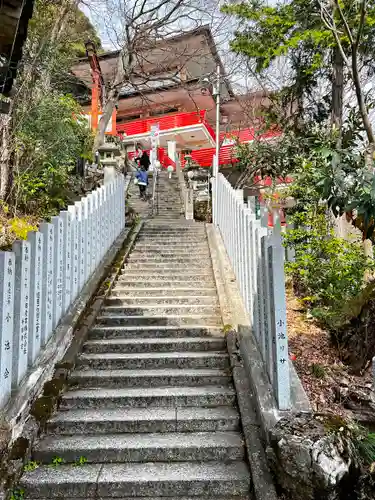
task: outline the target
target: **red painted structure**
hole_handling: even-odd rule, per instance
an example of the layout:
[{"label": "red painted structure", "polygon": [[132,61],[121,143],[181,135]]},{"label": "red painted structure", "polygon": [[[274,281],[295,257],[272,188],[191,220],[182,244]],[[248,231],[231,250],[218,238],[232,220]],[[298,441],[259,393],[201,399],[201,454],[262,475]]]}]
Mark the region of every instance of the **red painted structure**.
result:
[{"label": "red painted structure", "polygon": [[153,125],[159,125],[159,130],[160,132],[172,129],[186,127],[199,124],[203,124],[213,139],[215,139],[215,133],[211,126],[206,119],[206,110],[202,110],[198,112],[180,113],[154,118],[136,120],[129,123],[117,124],[117,131],[118,135],[133,136],[140,134],[146,134],[150,132]]},{"label": "red painted structure", "polygon": [[[138,136],[150,133],[152,126],[158,124],[160,132],[169,131],[176,129],[180,130],[186,127],[202,124],[215,142],[216,137],[213,129],[206,119],[206,110],[202,110],[198,112],[179,113],[162,117],[138,120],[129,123],[117,124],[117,134],[121,137],[126,136],[128,139],[134,136],[134,141],[136,141]],[[271,130],[259,135],[254,128],[250,128],[221,134],[220,138],[221,142],[230,141],[230,144],[225,144],[220,148],[219,161],[219,165],[230,165],[238,162],[236,151],[236,145],[237,141],[245,143],[256,139],[265,140],[277,137],[281,135],[281,131]],[[202,167],[211,167],[216,149],[211,147],[193,150],[190,155],[193,162]],[[159,147],[159,160],[164,167],[174,164],[163,149]],[[181,155],[181,165],[183,169],[186,162],[184,156]],[[130,157],[135,156],[131,152]]]},{"label": "red painted structure", "polygon": [[[91,42],[87,42],[85,45],[86,49],[86,53],[89,61],[91,71],[92,83],[91,112],[91,127],[95,132],[98,128],[99,122],[99,114],[103,109],[104,103],[105,85],[99,61],[96,50],[95,44]],[[116,135],[116,109],[114,109],[112,115],[112,130],[106,132],[107,134]]]}]

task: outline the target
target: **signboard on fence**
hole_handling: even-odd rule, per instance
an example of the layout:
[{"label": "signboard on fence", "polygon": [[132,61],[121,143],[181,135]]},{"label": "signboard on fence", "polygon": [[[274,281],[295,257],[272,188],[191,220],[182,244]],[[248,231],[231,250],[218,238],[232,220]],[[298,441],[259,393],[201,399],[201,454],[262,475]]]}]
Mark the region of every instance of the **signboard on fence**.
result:
[{"label": "signboard on fence", "polygon": [[160,133],[159,124],[156,124],[151,126],[150,134],[151,138],[151,145],[153,148],[159,145],[159,134]]}]

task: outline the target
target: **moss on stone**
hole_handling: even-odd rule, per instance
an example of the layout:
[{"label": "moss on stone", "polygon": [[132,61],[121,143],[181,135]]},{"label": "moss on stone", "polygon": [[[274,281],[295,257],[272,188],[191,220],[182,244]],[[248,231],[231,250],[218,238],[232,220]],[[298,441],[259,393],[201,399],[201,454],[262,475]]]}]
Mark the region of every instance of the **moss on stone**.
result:
[{"label": "moss on stone", "polygon": [[55,364],[55,369],[58,370],[71,370],[74,368],[74,364],[71,362],[63,361]]},{"label": "moss on stone", "polygon": [[22,437],[17,438],[13,444],[10,451],[9,455],[9,459],[12,460],[23,460],[26,456],[28,452],[29,448],[29,441],[27,438],[20,436]]},{"label": "moss on stone", "polygon": [[64,389],[65,385],[65,380],[62,378],[55,378],[45,383],[43,391],[43,395],[48,397],[49,396],[56,397],[60,395]]},{"label": "moss on stone", "polygon": [[34,403],[31,408],[30,413],[36,420],[40,425],[44,425],[45,423],[52,414],[54,410],[57,399],[56,397],[46,396],[42,396],[37,399]]}]

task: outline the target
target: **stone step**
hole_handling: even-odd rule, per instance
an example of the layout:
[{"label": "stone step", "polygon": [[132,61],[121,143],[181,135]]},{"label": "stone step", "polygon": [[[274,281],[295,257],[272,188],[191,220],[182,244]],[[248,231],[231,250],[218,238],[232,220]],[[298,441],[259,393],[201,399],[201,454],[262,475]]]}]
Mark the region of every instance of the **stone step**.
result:
[{"label": "stone step", "polygon": [[151,244],[144,244],[136,243],[134,251],[138,251],[143,252],[141,251],[160,252],[170,252],[174,251],[179,252],[190,252],[193,250],[198,253],[203,251],[209,250],[207,242],[202,242],[196,245],[191,245],[187,243],[185,244],[177,244],[169,245],[163,244],[159,245],[150,243]]},{"label": "stone step", "polygon": [[78,434],[101,434],[157,432],[183,432],[204,431],[208,432],[221,431],[238,431],[240,427],[240,418],[237,410],[229,407],[213,408],[133,408],[125,409],[71,410],[67,412],[59,412],[49,421],[47,430],[51,433],[67,435]]},{"label": "stone step", "polygon": [[173,300],[173,298],[184,297],[190,298],[194,296],[204,297],[205,296],[217,297],[217,293],[214,285],[201,287],[197,283],[195,288],[183,287],[185,286],[170,288],[172,287],[156,288],[151,287],[143,288],[139,287],[135,288],[130,284],[125,288],[118,283],[117,282],[115,287],[111,292],[111,298],[134,298],[135,301],[138,298],[161,297]]},{"label": "stone step", "polygon": [[197,259],[201,257],[205,259],[210,259],[211,255],[207,247],[203,248],[197,248],[194,246],[190,247],[186,246],[177,248],[173,246],[172,247],[164,246],[156,248],[150,248],[140,247],[136,246],[131,255],[137,255],[140,257],[160,256],[164,258],[177,257],[188,257],[194,255]]},{"label": "stone step", "polygon": [[[159,203],[159,205],[156,210],[156,212],[157,216],[164,215],[168,217],[180,218],[182,209],[175,208],[171,209],[168,208],[168,202],[166,203]],[[149,223],[148,222],[147,227],[151,227],[153,225]]]},{"label": "stone step", "polygon": [[190,289],[195,293],[197,289],[215,289],[215,285],[213,279],[209,281],[201,280],[195,282],[182,280],[165,281],[161,280],[154,280],[151,282],[144,277],[141,272],[138,280],[131,281],[122,279],[118,279],[115,286],[114,291],[132,289],[147,289],[151,290],[156,289],[162,289],[170,291],[170,295],[173,295],[174,291],[178,291],[182,288],[186,289]]},{"label": "stone step", "polygon": [[[121,272],[124,270],[144,270],[145,272],[149,272],[155,270],[156,272],[166,270],[172,271],[177,273],[186,271],[186,265],[183,263],[174,263],[159,261],[161,262],[143,262],[139,263],[135,260],[133,261],[127,262]],[[206,272],[210,271],[212,276],[212,266],[207,264],[207,266],[199,267],[199,272]],[[197,260],[199,260],[201,256],[197,256]],[[201,258],[208,258],[205,256]]]},{"label": "stone step", "polygon": [[224,432],[219,431],[215,432],[180,433],[176,432],[166,433],[113,434],[105,435],[101,434],[90,436],[76,434],[72,436],[47,436],[40,441],[33,451],[33,459],[39,463],[50,464],[56,456],[62,459],[64,463],[74,463],[81,457],[85,457],[88,463],[151,462],[210,461],[214,460],[227,462],[244,459],[245,450],[241,434],[237,432],[229,431]]},{"label": "stone step", "polygon": [[188,244],[192,246],[198,244],[203,244],[207,241],[205,236],[199,237],[195,236],[183,235],[179,235],[174,236],[170,235],[165,237],[160,236],[158,233],[154,235],[140,235],[137,240],[138,243],[144,244],[144,243],[156,245],[164,245],[162,244],[174,245],[172,244],[179,245],[177,244],[183,245]]},{"label": "stone step", "polygon": [[236,394],[234,388],[230,386],[211,386],[184,387],[132,388],[100,388],[69,390],[63,394],[60,407],[61,410],[67,409],[104,408],[108,409],[113,408],[160,408],[165,407],[169,408],[188,407],[203,407],[207,408],[236,405]]},{"label": "stone step", "polygon": [[163,257],[165,253],[167,258],[172,253],[179,255],[182,254],[183,257],[186,253],[190,255],[193,250],[195,255],[210,255],[210,251],[208,245],[206,241],[202,240],[200,244],[191,244],[188,242],[174,243],[170,244],[163,242],[160,244],[155,244],[151,243],[148,245],[146,245],[142,242],[137,242],[135,246],[132,253],[151,253],[157,255],[161,254]]},{"label": "stone step", "polygon": [[183,237],[167,238],[161,238],[156,235],[153,237],[140,237],[136,244],[136,248],[137,248],[146,244],[159,246],[170,247],[176,248],[178,246],[182,246],[185,248],[190,248],[194,249],[200,247],[198,246],[207,245],[206,240],[202,238],[187,238]]},{"label": "stone step", "polygon": [[122,274],[119,275],[117,282],[125,281],[126,282],[138,282],[139,279],[146,280],[150,283],[157,281],[172,281],[177,280],[186,282],[190,281],[203,283],[204,282],[209,282],[214,283],[214,279],[212,271],[207,265],[207,270],[199,268],[199,272],[194,273],[194,269],[189,272],[188,268],[185,273],[179,273],[173,270],[168,271],[168,269],[161,269],[157,271],[147,269],[139,270],[132,270],[124,269]]},{"label": "stone step", "polygon": [[[165,268],[170,265],[174,266],[173,269],[181,270],[186,269],[186,260],[190,265],[190,272],[196,268],[201,269],[202,266],[194,266],[192,257],[194,256],[195,262],[204,262],[206,268],[212,272],[211,256],[208,251],[193,253],[193,251],[177,252],[173,250],[165,252],[141,251],[136,250],[131,254],[131,258],[127,260],[126,264],[145,264],[149,267],[153,265],[157,267]],[[177,261],[181,260],[181,262]]]},{"label": "stone step", "polygon": [[159,369],[150,370],[143,369],[133,370],[75,370],[70,376],[69,381],[72,386],[86,387],[107,387],[111,388],[142,387],[192,386],[227,385],[231,382],[231,377],[228,370],[208,369]]},{"label": "stone step", "polygon": [[153,229],[148,229],[146,233],[142,231],[139,235],[139,238],[148,238],[151,240],[155,239],[153,238],[164,239],[183,238],[188,239],[192,238],[197,240],[206,241],[206,235],[204,231],[196,231],[195,228],[191,229],[187,231],[175,230],[171,227],[169,231],[162,231],[156,227]]},{"label": "stone step", "polygon": [[214,338],[208,337],[196,337],[168,338],[154,338],[112,339],[90,340],[85,343],[83,347],[83,352],[88,353],[105,353],[114,352],[131,353],[154,352],[180,352],[185,351],[189,352],[206,351],[218,351],[226,348],[226,342],[224,336],[222,338],[218,337]]},{"label": "stone step", "polygon": [[165,496],[170,500],[185,497],[193,497],[193,500],[213,498],[219,500],[218,495],[227,500],[233,495],[236,500],[249,495],[251,482],[249,469],[243,461],[227,463],[217,462],[194,463],[190,462],[178,463],[159,463],[88,464],[81,467],[76,467],[69,465],[62,465],[58,467],[42,466],[30,472],[25,473],[19,486],[27,492],[27,498],[41,498],[50,499],[57,498],[90,499],[121,498],[133,499],[137,497],[154,499]]},{"label": "stone step", "polygon": [[[192,325],[209,326],[222,326],[222,321],[219,316],[212,314],[190,314],[185,316],[179,315],[172,315],[154,316],[150,315],[146,316],[140,315],[101,315],[97,317],[97,323],[109,326],[117,325],[118,326],[180,326],[184,325],[188,326]],[[154,284],[160,282],[152,282]]]},{"label": "stone step", "polygon": [[163,304],[150,305],[142,306],[138,304],[137,305],[121,306],[113,306],[107,305],[101,309],[101,315],[112,316],[124,315],[125,316],[161,316],[161,317],[170,315],[185,316],[192,314],[197,315],[197,314],[208,315],[213,315],[217,314],[219,317],[220,311],[219,307],[214,307],[210,305],[201,305],[171,304],[173,305]]},{"label": "stone step", "polygon": [[204,336],[217,336],[221,337],[223,334],[222,327],[209,327],[198,325],[186,327],[182,326],[177,327],[173,326],[152,326],[146,327],[134,326],[130,327],[95,325],[90,331],[90,339],[98,338],[148,338],[152,337],[159,338],[179,338],[189,336],[195,336],[199,337]]},{"label": "stone step", "polygon": [[207,368],[225,369],[229,367],[229,361],[228,354],[222,351],[198,352],[170,352],[132,353],[119,353],[81,354],[77,361],[77,367],[88,367],[89,369],[100,370],[129,369],[129,370],[140,369],[177,368],[188,368],[192,369]]},{"label": "stone step", "polygon": [[187,225],[183,225],[170,227],[166,227],[162,225],[156,226],[152,226],[146,225],[140,230],[140,235],[149,235],[157,234],[162,236],[177,235],[200,235],[205,236],[206,234],[205,227],[202,225],[191,226]]},{"label": "stone step", "polygon": [[169,264],[167,263],[175,264],[179,263],[187,266],[193,271],[201,268],[211,266],[212,262],[210,257],[202,258],[196,256],[192,253],[190,256],[178,257],[180,256],[162,257],[156,255],[152,255],[145,257],[133,256],[132,253],[126,262],[133,263],[150,263],[148,264],[158,263]]},{"label": "stone step", "polygon": [[[205,496],[185,497],[178,496],[168,497],[162,496],[164,497],[151,497],[155,500],[250,500],[249,496],[230,496],[221,497],[223,496],[209,497]],[[64,500],[93,500],[92,496],[88,497],[68,497],[64,496]],[[148,497],[116,497],[117,500],[144,500]],[[96,500],[113,500],[113,497],[100,496],[102,497],[95,497]],[[49,497],[38,498],[33,499],[35,500],[49,500],[54,497],[48,496]],[[35,498],[33,497],[27,497],[30,498]]]},{"label": "stone step", "polygon": [[106,305],[111,306],[123,306],[134,305],[143,306],[159,304],[180,305],[180,304],[191,305],[210,305],[215,307],[219,306],[217,297],[213,295],[189,296],[167,296],[159,296],[156,292],[155,295],[143,296],[134,297],[132,293],[127,296],[115,297],[112,296],[105,300]]}]

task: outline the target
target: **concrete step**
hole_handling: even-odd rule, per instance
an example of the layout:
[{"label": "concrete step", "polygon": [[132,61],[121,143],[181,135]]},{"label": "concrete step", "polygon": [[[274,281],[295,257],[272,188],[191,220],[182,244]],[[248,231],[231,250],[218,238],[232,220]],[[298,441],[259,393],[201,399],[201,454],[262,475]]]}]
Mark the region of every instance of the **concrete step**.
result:
[{"label": "concrete step", "polygon": [[168,258],[173,257],[191,257],[192,255],[204,258],[209,259],[211,254],[207,246],[203,247],[191,246],[184,245],[180,247],[163,245],[156,248],[154,247],[150,247],[138,246],[136,245],[131,255],[136,255],[140,257],[145,257],[156,256],[168,259]]},{"label": "concrete step", "polygon": [[[182,326],[184,325],[189,326],[193,325],[208,326],[222,326],[222,321],[219,316],[212,314],[202,315],[204,314],[191,314],[186,316],[176,315],[172,315],[154,316],[150,315],[146,316],[140,315],[102,315],[97,317],[97,323],[100,324],[110,326],[168,326]],[[161,282],[154,282],[153,284],[157,283]]]},{"label": "concrete step", "polygon": [[[164,497],[151,497],[155,500],[250,500],[250,496],[237,496],[213,497],[202,496],[190,497],[185,497],[178,496],[168,497],[162,496]],[[92,496],[88,497],[68,497],[64,496],[64,500],[93,500]],[[144,500],[148,497],[116,497],[117,500]],[[102,497],[95,497],[96,500],[113,500],[113,497],[100,496]],[[49,500],[54,497],[48,496],[49,497],[38,498],[33,499],[35,500]],[[29,496],[26,498],[35,498]]]},{"label": "concrete step", "polygon": [[151,245],[156,246],[155,239],[158,239],[164,241],[171,240],[175,240],[181,237],[184,241],[179,245],[178,242],[175,242],[175,247],[182,246],[182,244],[189,244],[190,238],[195,241],[189,245],[192,246],[197,241],[197,247],[205,245],[206,249],[208,246],[207,239],[205,234],[185,234],[187,233],[179,234],[175,234],[161,235],[159,231],[155,231],[155,234],[150,234],[138,236],[144,238],[143,241],[137,239],[137,246],[141,244],[144,245],[149,246]]},{"label": "concrete step", "polygon": [[183,432],[204,431],[208,432],[221,431],[238,431],[240,427],[240,418],[237,410],[230,407],[222,407],[218,408],[133,408],[125,409],[71,410],[67,412],[59,412],[48,422],[48,429],[49,433],[66,435],[79,434],[101,434],[157,432]]},{"label": "concrete step", "polygon": [[[181,249],[171,248],[159,248],[158,250],[152,249],[151,250],[139,249],[136,246],[132,253],[133,256],[145,257],[154,256],[159,256],[164,258],[175,257],[191,257],[191,250],[185,248]],[[208,247],[201,250],[195,250],[194,255],[197,257],[210,258],[210,253]]]},{"label": "concrete step", "polygon": [[[126,270],[138,270],[139,274],[141,269],[146,272],[154,271],[157,272],[160,270],[175,271],[173,272],[180,273],[186,271],[186,263],[176,262],[178,263],[171,263],[170,261],[164,262],[165,261],[156,262],[152,261],[148,262],[137,262],[137,260],[131,260],[130,262],[128,261],[121,272],[125,269]],[[212,275],[212,268],[211,264],[199,268],[199,272],[205,272],[210,271]],[[201,258],[208,258],[208,255],[200,257],[198,254],[197,258],[198,262]]]},{"label": "concrete step", "polygon": [[195,336],[199,337],[204,336],[217,336],[222,337],[223,334],[222,327],[209,327],[198,325],[193,325],[188,327],[182,326],[177,327],[173,326],[151,326],[147,327],[133,326],[132,327],[96,325],[90,330],[90,339],[109,338],[148,338],[152,337],[159,338],[179,338],[188,336],[192,337]]},{"label": "concrete step", "polygon": [[143,369],[129,370],[75,370],[70,376],[69,381],[72,386],[77,386],[81,388],[94,387],[124,388],[129,387],[154,387],[201,386],[218,385],[223,386],[228,385],[231,381],[231,377],[228,370],[208,369],[159,369],[150,370]]},{"label": "concrete step", "polygon": [[214,432],[180,433],[176,432],[166,433],[113,434],[105,435],[101,434],[90,436],[76,434],[72,436],[47,436],[40,441],[33,451],[33,460],[49,465],[56,456],[62,459],[64,463],[74,463],[82,456],[86,458],[87,463],[152,462],[209,461],[215,460],[227,462],[244,459],[245,450],[241,434],[237,432],[229,431],[224,432],[218,431]]},{"label": "concrete step", "polygon": [[109,409],[114,408],[156,408],[203,407],[208,408],[226,406],[235,406],[236,402],[236,394],[234,388],[230,386],[211,386],[184,387],[134,388],[100,388],[69,390],[63,394],[61,401],[60,410],[72,409],[101,408]]},{"label": "concrete step", "polygon": [[179,273],[173,270],[163,269],[156,271],[147,269],[139,270],[131,270],[125,269],[122,274],[119,275],[117,282],[125,281],[126,282],[138,282],[139,279],[146,280],[151,283],[155,281],[172,281],[177,280],[186,282],[190,281],[203,283],[204,282],[209,282],[214,283],[214,277],[211,269],[207,267],[206,269],[193,270],[189,271],[187,268],[184,273]]},{"label": "concrete step", "polygon": [[77,366],[82,368],[87,367],[88,369],[101,370],[130,369],[128,370],[141,369],[178,368],[188,368],[193,369],[206,368],[227,369],[229,365],[228,353],[222,351],[202,352],[175,352],[127,353],[113,353],[87,354],[81,354],[77,361]]},{"label": "concrete step", "polygon": [[117,282],[114,289],[111,292],[111,298],[115,299],[116,298],[133,298],[137,301],[137,298],[164,297],[169,300],[170,299],[181,297],[187,297],[189,298],[198,296],[202,297],[206,296],[217,297],[217,293],[214,285],[210,286],[207,285],[202,287],[197,284],[195,288],[182,286],[173,288],[169,287],[158,288],[150,287],[143,288],[139,287],[132,287],[131,284],[125,286],[122,282]]},{"label": "concrete step", "polygon": [[185,316],[192,314],[195,315],[219,315],[221,310],[217,307],[214,307],[210,305],[189,305],[183,304],[179,305],[158,304],[154,305],[150,305],[142,306],[138,305],[124,306],[106,306],[101,309],[101,315],[112,316],[122,316],[120,315],[129,316],[161,316],[161,317],[170,315]]},{"label": "concrete step", "polygon": [[210,257],[203,258],[197,257],[192,253],[189,257],[187,256],[182,257],[176,256],[164,257],[160,257],[156,255],[145,257],[134,256],[131,254],[127,261],[129,263],[146,263],[151,264],[156,263],[169,264],[167,263],[175,264],[179,263],[180,264],[185,265],[190,268],[191,271],[197,271],[197,269],[201,269],[203,267],[207,268],[213,265]]},{"label": "concrete step", "polygon": [[189,263],[193,253],[196,262],[205,261],[207,270],[212,268],[210,253],[207,251],[194,253],[193,251],[177,252],[172,249],[172,250],[164,252],[162,251],[157,252],[151,251],[141,251],[135,250],[131,255],[131,259],[127,261],[127,264],[138,264],[138,258],[141,264],[145,264],[149,267],[153,265],[156,267],[159,266],[162,268],[172,265],[174,269],[181,270],[186,269],[184,262],[170,262],[174,259],[180,259],[182,260],[189,259]]},{"label": "concrete step", "polygon": [[148,498],[167,497],[167,500],[175,500],[184,497],[191,497],[195,500],[211,498],[229,500],[232,495],[238,500],[250,494],[250,473],[246,464],[242,461],[226,463],[220,462],[193,463],[189,462],[179,463],[144,463],[110,464],[90,464],[80,467],[64,465],[58,467],[42,466],[30,472],[25,473],[20,484],[21,488],[27,491],[27,498],[39,498],[51,499],[55,498],[94,499],[116,498],[120,499]]},{"label": "concrete step", "polygon": [[181,251],[188,251],[192,250],[201,251],[209,250],[208,243],[205,241],[197,245],[191,245],[187,243],[179,245],[164,245],[166,244],[157,245],[152,243],[148,244],[144,244],[136,243],[135,249],[140,252],[145,251],[149,252],[170,251],[175,250],[176,252]]},{"label": "concrete step", "polygon": [[226,341],[223,335],[223,338],[197,337],[167,338],[154,338],[112,339],[90,340],[85,343],[83,347],[83,352],[88,353],[103,353],[114,352],[131,353],[154,352],[179,352],[215,351],[224,350],[226,347]]},{"label": "concrete step", "polygon": [[206,241],[206,234],[204,230],[197,231],[194,227],[188,230],[183,230],[175,229],[171,225],[168,231],[162,231],[157,227],[148,229],[140,232],[139,238],[148,238],[152,239],[154,238],[165,239],[182,238],[189,239],[191,238]]},{"label": "concrete step", "polygon": [[215,285],[213,279],[209,281],[195,281],[175,280],[171,281],[155,280],[149,281],[141,272],[138,281],[119,279],[116,283],[114,291],[130,289],[149,289],[147,290],[161,289],[168,290],[168,295],[172,296],[174,292],[178,294],[180,289],[191,289],[195,294],[197,289],[215,289]]},{"label": "concrete step", "polygon": [[201,305],[217,307],[219,306],[217,297],[213,295],[209,295],[193,296],[191,293],[191,296],[169,296],[159,296],[156,292],[155,295],[133,297],[132,293],[127,296],[117,297],[110,296],[105,303],[109,306],[117,306],[122,307],[130,305],[139,306],[143,306],[159,304],[180,305]]},{"label": "concrete step", "polygon": [[157,234],[153,235],[140,235],[136,241],[142,244],[165,245],[185,245],[185,244],[193,246],[193,245],[206,243],[206,237],[204,236],[201,237],[185,235],[175,236],[170,235],[165,237],[160,236],[161,235]]},{"label": "concrete step", "polygon": [[165,236],[167,237],[171,235],[199,235],[205,236],[206,234],[205,227],[202,225],[191,226],[187,225],[183,225],[170,227],[166,227],[162,225],[154,226],[146,225],[140,230],[140,235],[151,235],[156,234],[161,236]]}]

